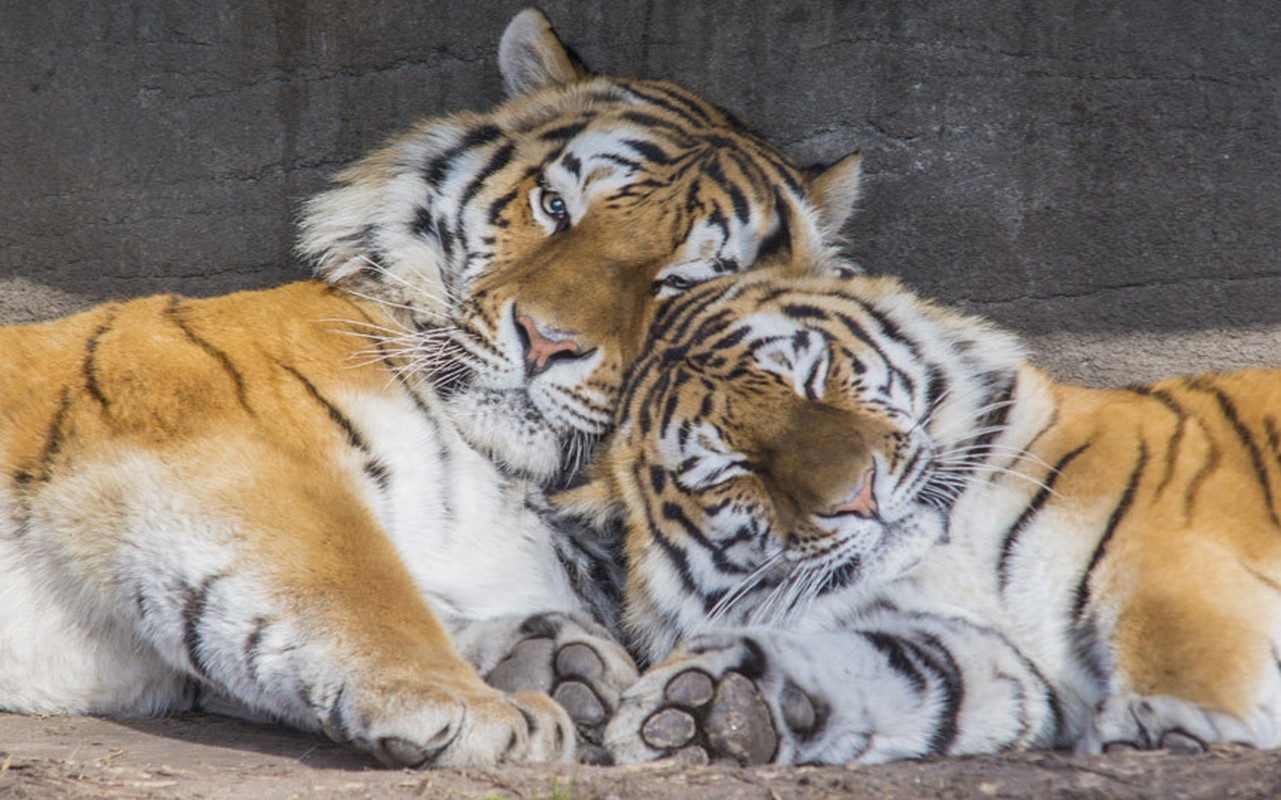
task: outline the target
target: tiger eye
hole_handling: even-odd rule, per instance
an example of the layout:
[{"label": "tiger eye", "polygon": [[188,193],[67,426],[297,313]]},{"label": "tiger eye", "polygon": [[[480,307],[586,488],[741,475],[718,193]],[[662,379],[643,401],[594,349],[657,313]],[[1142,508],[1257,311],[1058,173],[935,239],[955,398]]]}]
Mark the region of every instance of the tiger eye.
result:
[{"label": "tiger eye", "polygon": [[542,210],[551,217],[557,220],[562,221],[568,217],[568,213],[567,206],[563,197],[558,193],[551,191],[544,191],[541,196],[540,203]]}]

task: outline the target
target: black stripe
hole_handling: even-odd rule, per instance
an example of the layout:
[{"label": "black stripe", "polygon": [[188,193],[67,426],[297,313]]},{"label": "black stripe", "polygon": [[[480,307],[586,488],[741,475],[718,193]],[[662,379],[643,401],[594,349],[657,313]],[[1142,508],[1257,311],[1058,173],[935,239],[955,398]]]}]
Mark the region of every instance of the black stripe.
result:
[{"label": "black stripe", "polygon": [[[943,695],[943,702],[936,728],[930,742],[930,752],[936,754],[946,753],[958,735],[959,729],[958,719],[965,692],[964,681],[959,669],[946,646],[933,635],[926,634],[921,637],[926,647],[920,648],[919,653],[935,672]],[[931,654],[937,658],[930,658]]]},{"label": "black stripe", "polygon": [[213,679],[206,656],[201,653],[203,642],[201,627],[209,607],[209,596],[213,586],[223,579],[223,575],[212,575],[205,578],[198,587],[188,587],[182,613],[183,629],[183,645],[193,671],[201,678],[212,683]]},{"label": "black stripe", "polygon": [[572,153],[567,153],[560,157],[560,162],[564,169],[576,178],[581,177],[582,167],[582,162],[580,158]]},{"label": "black stripe", "polygon": [[750,205],[746,197],[738,186],[731,183],[727,187],[734,210],[736,218],[744,225],[748,224],[750,220]]},{"label": "black stripe", "polygon": [[432,238],[436,236],[436,220],[431,206],[422,206],[417,209],[411,229],[416,235]]},{"label": "black stripe", "polygon": [[187,339],[215,359],[232,381],[239,403],[244,410],[253,415],[254,411],[250,405],[244,378],[227,353],[195,333],[181,313],[182,299],[173,296],[164,314],[177,326]]},{"label": "black stripe", "polygon": [[1010,581],[1009,566],[1020,539],[1053,492],[1055,483],[1067,466],[1090,446],[1089,441],[1062,456],[1054,465],[1046,477],[1041,487],[1002,539],[1001,553],[998,563],[999,588],[1003,594]]},{"label": "black stripe", "polygon": [[1281,465],[1281,433],[1278,429],[1276,421],[1270,414],[1263,417],[1263,424],[1268,446],[1272,453],[1275,460]]},{"label": "black stripe", "polygon": [[366,475],[385,490],[390,486],[390,477],[388,467],[376,457],[373,451],[350,419],[345,416],[337,407],[321,394],[317,387],[296,369],[288,365],[278,362],[279,366],[298,380],[315,400],[325,409],[328,416],[344,433],[350,446],[367,456],[361,467]]},{"label": "black stripe", "polygon": [[567,141],[573,138],[583,131],[587,126],[586,121],[580,121],[559,126],[545,131],[539,134],[539,138],[543,141]]},{"label": "black stripe", "polygon": [[816,593],[817,596],[822,596],[834,591],[845,589],[863,577],[861,556],[853,554],[837,566],[828,569]]},{"label": "black stripe", "polygon": [[1211,393],[1215,398],[1223,415],[1231,425],[1238,439],[1246,450],[1256,477],[1262,491],[1269,518],[1274,527],[1281,527],[1281,522],[1278,518],[1275,506],[1268,473],[1258,445],[1250,431],[1241,419],[1235,405],[1227,394],[1218,387],[1210,385],[1206,382],[1193,382],[1192,387]]},{"label": "black stripe", "polygon": [[261,650],[262,642],[267,629],[271,623],[265,618],[259,617],[254,620],[254,628],[245,639],[242,653],[246,669],[251,680],[256,683],[260,681],[258,669],[258,662],[262,655]]},{"label": "black stripe", "polygon": [[515,145],[509,142],[496,149],[488,161],[472,181],[468,183],[461,195],[459,208],[464,209],[472,199],[480,190],[485,181],[501,170],[512,160],[515,149]]},{"label": "black stripe", "polygon": [[[667,538],[662,528],[653,517],[650,502],[646,502],[644,506],[649,539],[659,545],[660,549],[675,569],[685,593],[692,596],[703,596],[701,587],[694,581],[687,558],[683,550]],[[633,483],[640,486],[640,464],[634,466]],[[712,608],[705,603],[705,608]],[[652,501],[653,497],[645,499]]]},{"label": "black stripe", "polygon": [[699,99],[679,91],[676,87],[669,85],[664,86],[651,83],[646,83],[645,88],[653,93],[643,93],[638,91],[635,84],[627,84],[628,90],[644,97],[655,104],[691,119],[694,123],[717,124]]},{"label": "black stripe", "polygon": [[[649,104],[672,114],[685,124],[695,128],[702,128],[711,122],[701,109],[695,109],[694,113],[690,112],[691,104],[687,101],[681,102],[672,97],[664,98],[642,89],[637,84],[624,84],[627,91]],[[686,129],[681,127],[671,120],[635,111],[626,111],[621,116],[625,119],[636,121],[649,126],[671,128],[687,133]]]},{"label": "black stripe", "polygon": [[1079,627],[1090,598],[1090,589],[1089,584],[1096,568],[1100,564],[1117,526],[1130,507],[1139,482],[1148,460],[1148,452],[1145,444],[1140,441],[1138,457],[1124,490],[1105,527],[1103,534],[1095,548],[1089,563],[1076,589],[1073,610],[1073,618]]},{"label": "black stripe", "polygon": [[307,391],[326,411],[329,417],[344,433],[350,445],[354,448],[371,455],[371,450],[353,424],[341,411],[322,395],[316,386],[300,372],[291,366],[281,363],[280,367],[300,382]]},{"label": "black stripe", "polygon": [[500,196],[493,201],[489,208],[489,220],[490,224],[502,227],[506,227],[510,224],[505,220],[500,218],[502,213],[507,207],[518,195],[519,189],[512,189],[512,190]]},{"label": "black stripe", "polygon": [[806,303],[788,303],[783,305],[781,309],[786,316],[793,319],[813,319],[823,321],[829,320],[829,316],[828,312],[818,306]]},{"label": "black stripe", "polygon": [[61,452],[65,438],[64,426],[70,407],[70,389],[65,387],[60,391],[59,404],[51,420],[45,438],[45,442],[39,458],[39,480],[44,483],[50,480],[52,473],[53,462]]},{"label": "black stripe", "polygon": [[[677,134],[681,138],[689,139],[690,131],[686,128],[667,118],[658,116],[654,114],[636,110],[623,111],[619,116],[621,120],[633,123],[652,131],[663,131]],[[690,120],[685,121],[694,124]]]},{"label": "black stripe", "polygon": [[761,243],[756,255],[756,261],[761,261],[784,252],[791,252],[793,248],[792,236],[791,207],[783,199],[781,193],[776,188],[775,193],[775,208],[778,215],[778,227]]},{"label": "black stripe", "polygon": [[115,315],[115,310],[108,313],[107,318],[94,332],[87,341],[85,351],[85,358],[82,364],[82,373],[84,378],[86,391],[105,409],[110,405],[97,378],[96,369],[96,360],[97,352],[101,339],[113,326]]},{"label": "black stripe", "polygon": [[942,696],[935,728],[930,738],[928,752],[934,754],[945,753],[958,734],[957,720],[964,692],[963,683],[957,667],[944,644],[932,635],[921,633],[919,643],[890,633],[863,630],[860,634],[884,657],[891,668],[910,683],[918,696],[925,697],[933,688]]},{"label": "black stripe", "polygon": [[1169,484],[1173,478],[1178,462],[1178,454],[1185,432],[1188,414],[1166,390],[1153,390],[1145,386],[1127,387],[1127,390],[1142,397],[1154,399],[1176,416],[1177,421],[1175,430],[1165,449],[1164,465],[1165,469],[1162,477],[1154,491],[1154,496],[1159,495]]},{"label": "black stripe", "polygon": [[430,161],[424,169],[423,174],[429,185],[436,188],[446,178],[456,159],[461,155],[473,149],[489,143],[503,136],[503,131],[495,125],[483,125],[468,132],[458,143]]},{"label": "black stripe", "polygon": [[672,160],[662,148],[651,142],[635,139],[626,139],[621,142],[629,147],[649,162],[662,165],[670,164]]}]

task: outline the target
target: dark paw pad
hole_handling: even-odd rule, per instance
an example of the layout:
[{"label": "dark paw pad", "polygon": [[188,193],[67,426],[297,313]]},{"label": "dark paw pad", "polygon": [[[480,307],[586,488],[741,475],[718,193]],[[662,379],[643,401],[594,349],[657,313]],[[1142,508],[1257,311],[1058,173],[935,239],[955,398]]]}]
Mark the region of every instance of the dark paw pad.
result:
[{"label": "dark paw pad", "polygon": [[605,675],[606,664],[593,648],[585,644],[573,643],[565,646],[557,653],[555,662],[556,672],[563,678],[572,679],[599,680]]},{"label": "dark paw pad", "polygon": [[606,722],[608,713],[603,703],[587,685],[578,681],[564,681],[556,688],[552,695],[559,705],[561,705],[580,728],[584,725],[594,728]]},{"label": "dark paw pad", "polygon": [[647,744],[657,749],[671,750],[682,747],[693,740],[697,732],[697,723],[692,715],[681,709],[668,708],[660,711],[649,718],[642,728],[642,735]]},{"label": "dark paw pad", "polygon": [[710,676],[698,670],[690,670],[673,677],[665,689],[665,699],[670,704],[649,717],[640,730],[642,738],[652,748],[668,752],[681,763],[692,764],[713,761],[730,761],[745,765],[769,763],[777,750],[778,739],[769,707],[756,684],[738,672],[728,672],[717,686]]},{"label": "dark paw pad", "polygon": [[551,692],[555,677],[552,670],[554,643],[550,638],[533,638],[519,642],[505,659],[496,665],[486,677],[486,681],[493,687],[506,692],[529,691]]},{"label": "dark paw pad", "polygon": [[709,744],[715,753],[731,758],[744,765],[769,763],[775,753],[778,742],[769,708],[759,690],[753,682],[738,673],[729,672],[722,680],[704,722]]}]

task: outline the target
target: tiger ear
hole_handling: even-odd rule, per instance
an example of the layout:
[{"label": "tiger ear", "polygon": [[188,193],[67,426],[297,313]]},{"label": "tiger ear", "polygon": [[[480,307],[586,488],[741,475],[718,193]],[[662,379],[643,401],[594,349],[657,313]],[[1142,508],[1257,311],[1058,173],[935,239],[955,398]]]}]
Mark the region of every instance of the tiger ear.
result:
[{"label": "tiger ear", "polygon": [[809,197],[819,213],[818,222],[820,230],[825,238],[835,238],[852,213],[861,191],[861,153],[855,152],[844,157],[812,177],[809,184]]},{"label": "tiger ear", "polygon": [[500,42],[498,53],[499,66],[509,98],[527,94],[549,87],[566,85],[587,77],[591,74],[574,53],[559,40],[546,16],[538,9],[528,8],[516,15],[506,29]]}]

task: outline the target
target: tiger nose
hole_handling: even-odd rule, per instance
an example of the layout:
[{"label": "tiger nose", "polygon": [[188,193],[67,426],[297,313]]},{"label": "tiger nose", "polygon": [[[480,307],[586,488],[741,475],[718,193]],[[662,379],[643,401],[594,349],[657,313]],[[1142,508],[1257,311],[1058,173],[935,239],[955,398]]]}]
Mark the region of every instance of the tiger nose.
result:
[{"label": "tiger nose", "polygon": [[572,338],[553,338],[540,332],[534,320],[529,315],[518,315],[516,319],[518,324],[518,332],[521,336],[528,375],[532,377],[545,371],[553,361],[573,358],[583,353],[580,347]]},{"label": "tiger nose", "polygon": [[844,513],[852,513],[856,516],[863,519],[871,519],[877,516],[879,508],[874,491],[875,465],[866,471],[863,482],[857,491],[848,499],[831,507],[828,513],[833,516]]}]

